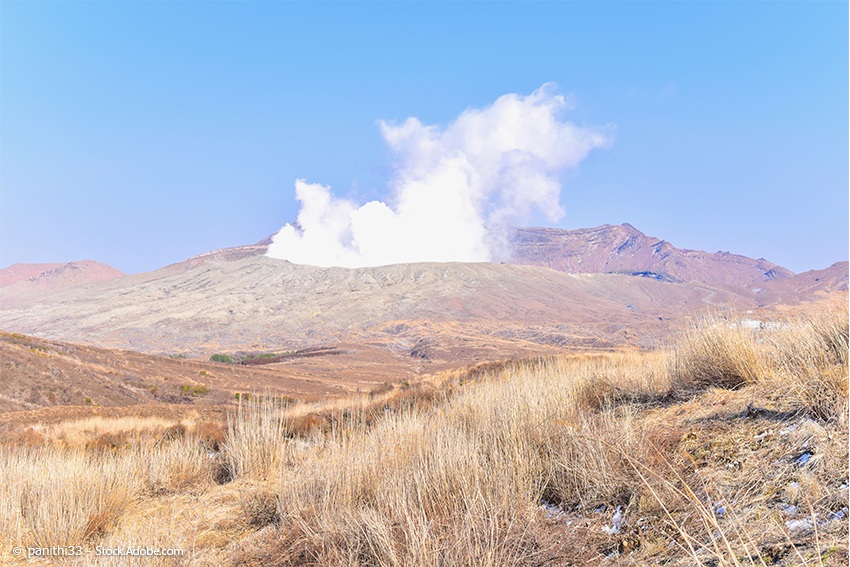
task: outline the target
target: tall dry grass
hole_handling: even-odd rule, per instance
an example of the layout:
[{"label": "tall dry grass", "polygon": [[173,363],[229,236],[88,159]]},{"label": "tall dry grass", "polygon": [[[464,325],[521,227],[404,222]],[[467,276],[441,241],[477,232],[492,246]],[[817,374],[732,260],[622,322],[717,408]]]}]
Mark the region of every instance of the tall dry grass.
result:
[{"label": "tall dry grass", "polygon": [[766,333],[766,356],[770,374],[766,381],[767,385],[774,388],[783,396],[793,401],[796,407],[817,419],[837,422],[846,428],[848,416],[848,336],[850,332],[848,321],[848,306],[846,302],[835,302],[828,306],[819,306],[788,319],[783,323],[788,326],[780,332]]},{"label": "tall dry grass", "polygon": [[290,453],[290,429],[286,413],[289,403],[270,396],[262,397],[255,396],[248,400],[241,400],[236,411],[228,415],[226,436],[223,451],[227,472],[231,478],[250,476],[261,480],[277,474],[281,466]]},{"label": "tall dry grass", "polygon": [[672,392],[680,396],[690,396],[711,387],[735,389],[757,382],[765,373],[763,352],[758,334],[752,329],[742,327],[738,317],[701,315],[689,324],[676,342],[670,356],[669,370]]},{"label": "tall dry grass", "polygon": [[744,328],[740,323],[741,317],[725,316],[709,316],[697,318],[674,344],[669,356],[670,393],[679,396],[691,396],[712,387],[734,389],[751,385],[763,392],[774,392],[784,401],[793,405],[800,411],[818,419],[847,424],[848,375],[848,305],[846,301],[833,301],[826,305],[815,305],[778,320],[768,322],[760,329]]},{"label": "tall dry grass", "polygon": [[[193,548],[188,565],[566,565],[618,559],[632,564],[756,564],[768,557],[764,542],[782,535],[782,522],[774,518],[778,499],[794,504],[808,502],[821,519],[842,503],[838,482],[847,478],[847,307],[804,312],[782,320],[782,326],[745,330],[730,319],[701,319],[679,337],[670,349],[651,353],[629,352],[515,362],[445,384],[439,393],[432,388],[396,388],[319,414],[320,407],[291,406],[269,397],[244,401],[229,419],[220,453],[211,453],[191,435],[161,436],[116,450],[49,446],[4,448],[0,451],[0,545],[54,545],[58,541],[122,542],[130,537],[180,542]],[[799,538],[789,549],[820,547],[828,538],[846,557],[846,548],[820,533],[817,546]],[[787,452],[806,446],[812,462],[802,467]],[[820,564],[801,550],[790,564]],[[615,510],[624,521],[614,526]],[[729,509],[720,514],[716,502]]]},{"label": "tall dry grass", "polygon": [[[750,398],[785,387],[781,401],[815,419],[840,422],[846,403],[847,362],[840,345],[846,345],[846,309],[808,314],[765,329],[746,329],[727,319],[705,319],[696,323],[666,352],[645,355],[636,353],[573,360],[555,359],[512,367],[463,386],[430,409],[389,414],[374,426],[334,431],[298,467],[286,471],[280,486],[283,557],[295,563],[354,565],[491,565],[533,564],[558,555],[557,547],[535,528],[540,522],[540,502],[559,505],[562,510],[621,507],[631,514],[642,513],[665,525],[672,513],[680,515],[678,536],[693,545],[700,536],[706,540],[693,550],[727,562],[746,543],[733,523],[722,547],[711,537],[720,522],[707,522],[702,502],[688,483],[698,481],[675,453],[686,431],[646,418],[650,409],[694,397],[707,390],[751,388]],[[665,467],[675,461],[680,481],[671,483]],[[665,474],[646,475],[645,467]],[[817,388],[819,397],[811,397],[811,388]]]},{"label": "tall dry grass", "polygon": [[85,544],[98,541],[117,527],[142,499],[199,489],[212,483],[213,471],[206,450],[194,439],[182,438],[160,443],[145,443],[119,452],[47,445],[16,448],[0,447],[0,543],[10,550],[13,546],[42,547]]}]

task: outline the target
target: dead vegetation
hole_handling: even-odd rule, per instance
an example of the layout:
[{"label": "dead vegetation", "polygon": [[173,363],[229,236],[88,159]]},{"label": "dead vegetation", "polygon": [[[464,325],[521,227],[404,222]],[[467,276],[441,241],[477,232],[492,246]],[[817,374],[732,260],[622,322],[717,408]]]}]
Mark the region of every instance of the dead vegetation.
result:
[{"label": "dead vegetation", "polygon": [[[791,315],[763,329],[742,328],[734,318],[713,317],[697,321],[666,350],[552,358],[496,365],[431,383],[395,385],[351,401],[295,405],[282,398],[255,396],[241,402],[222,431],[210,432],[211,424],[116,424],[116,430],[134,430],[120,446],[94,446],[72,435],[81,425],[42,429],[34,442],[7,444],[0,453],[0,561],[14,562],[10,548],[87,542],[92,545],[156,545],[191,550],[183,559],[149,558],[145,564],[238,565],[674,565],[846,565],[848,521],[847,304],[843,302]],[[108,564],[116,559],[89,557],[81,563]]]}]

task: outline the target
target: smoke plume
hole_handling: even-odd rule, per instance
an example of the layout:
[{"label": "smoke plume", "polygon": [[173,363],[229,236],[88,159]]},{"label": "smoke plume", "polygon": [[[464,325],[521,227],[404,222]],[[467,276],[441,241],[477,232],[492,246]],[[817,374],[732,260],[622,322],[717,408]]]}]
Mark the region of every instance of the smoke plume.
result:
[{"label": "smoke plume", "polygon": [[379,121],[382,136],[397,157],[396,171],[389,184],[391,198],[386,202],[372,201],[362,205],[334,196],[328,187],[298,179],[294,186],[301,208],[296,223],[284,226],[274,237],[267,255],[302,264],[355,267],[411,262],[490,261],[504,244],[505,227],[526,222],[537,209],[554,223],[565,214],[560,202],[561,173],[579,164],[593,148],[607,147],[610,141],[604,130],[561,121],[558,116],[569,106],[564,97],[556,93],[554,84],[547,84],[527,96],[506,94],[484,109],[467,109],[445,128],[422,124],[417,118],[409,118],[400,125]]}]

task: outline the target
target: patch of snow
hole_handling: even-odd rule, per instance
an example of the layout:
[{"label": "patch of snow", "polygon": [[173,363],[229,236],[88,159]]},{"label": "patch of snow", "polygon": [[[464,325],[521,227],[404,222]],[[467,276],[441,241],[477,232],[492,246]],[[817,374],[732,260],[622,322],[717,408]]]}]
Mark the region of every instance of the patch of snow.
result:
[{"label": "patch of snow", "polygon": [[790,520],[785,522],[786,527],[791,531],[798,531],[808,529],[812,529],[814,526],[814,522],[810,517],[805,519],[795,520]]},{"label": "patch of snow", "polygon": [[787,435],[793,431],[797,428],[797,424],[792,424],[787,427],[783,429],[779,432],[779,435],[783,436]]},{"label": "patch of snow", "polygon": [[835,521],[840,521],[848,516],[848,507],[841,508],[842,509],[832,513],[827,519],[827,524]]},{"label": "patch of snow", "polygon": [[551,504],[544,500],[538,508],[545,513],[552,519],[560,521],[563,521],[567,519],[567,514],[558,506]]},{"label": "patch of snow", "polygon": [[[786,527],[791,531],[796,531],[810,529],[814,528],[817,515],[816,516],[798,520],[790,520],[785,522]],[[827,525],[834,522],[843,520],[848,517],[848,506],[832,513],[824,520],[818,522],[819,525]]]},{"label": "patch of snow", "polygon": [[619,533],[621,528],[623,519],[622,508],[621,506],[618,506],[613,517],[611,521],[611,526],[603,526],[603,531],[607,534],[611,535]]}]

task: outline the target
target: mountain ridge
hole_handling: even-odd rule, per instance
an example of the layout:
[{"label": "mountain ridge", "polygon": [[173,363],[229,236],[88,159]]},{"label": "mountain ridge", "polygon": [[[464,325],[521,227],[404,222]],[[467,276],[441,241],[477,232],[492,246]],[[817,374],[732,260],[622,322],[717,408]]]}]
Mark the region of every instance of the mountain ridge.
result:
[{"label": "mountain ridge", "polygon": [[680,249],[665,240],[646,235],[628,223],[618,225],[605,225],[585,229],[567,230],[543,228],[518,228],[512,243],[514,247],[512,261],[521,264],[540,265],[568,273],[623,273],[633,275],[657,275],[661,280],[682,283],[696,282],[736,288],[742,285],[755,286],[766,281],[793,277],[792,271],[762,258],[755,260],[742,255],[725,252],[710,253],[700,250]]},{"label": "mountain ridge", "polygon": [[74,261],[55,263],[15,263],[6,268],[0,270],[0,288],[26,281],[49,287],[59,287],[63,285],[61,281],[56,284],[56,280],[63,280],[70,285],[89,283],[124,277],[124,273],[106,264],[92,260],[79,260]]},{"label": "mountain ridge", "polygon": [[[847,262],[838,262],[829,268],[797,274],[763,258],[755,259],[727,252],[710,252],[678,248],[665,240],[644,234],[629,223],[570,230],[538,227],[518,228],[509,240],[512,250],[510,258],[503,263],[543,267],[569,274],[618,274],[642,277],[670,283],[687,283],[735,294],[762,307],[784,302],[797,303],[811,299],[816,295],[847,288]],[[0,271],[0,289],[6,288],[0,299],[0,305],[14,303],[30,296],[48,294],[74,287],[122,277],[137,278],[140,274],[127,276],[105,264],[88,260],[59,264],[16,264]],[[253,244],[213,250],[153,271],[188,269],[222,261],[234,261],[264,255],[273,239],[269,236]]]}]

